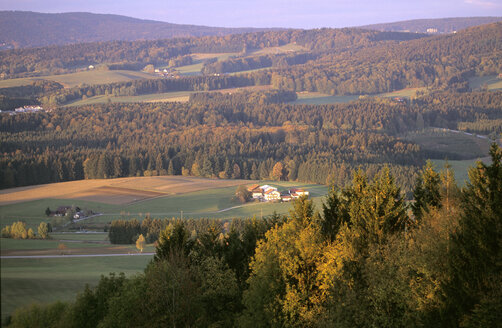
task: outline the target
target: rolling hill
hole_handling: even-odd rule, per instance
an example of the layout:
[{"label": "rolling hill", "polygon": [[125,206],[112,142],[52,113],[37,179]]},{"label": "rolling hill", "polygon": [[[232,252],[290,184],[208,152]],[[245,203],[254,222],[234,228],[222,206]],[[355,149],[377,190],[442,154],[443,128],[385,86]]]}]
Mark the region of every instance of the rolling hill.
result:
[{"label": "rolling hill", "polygon": [[222,35],[261,31],[267,29],[245,28],[228,28],[173,24],[165,22],[138,19],[125,16],[106,14],[99,14],[79,12],[69,13],[43,13],[20,11],[0,11],[0,49],[6,49],[70,44],[86,42],[96,42],[116,40],[129,41],[163,39],[177,37],[196,37],[212,35]]},{"label": "rolling hill", "polygon": [[453,32],[471,27],[481,25],[502,21],[502,17],[457,17],[455,18],[423,19],[411,20],[387,23],[360,26],[360,28],[381,31],[405,32],[422,33],[453,33]]}]

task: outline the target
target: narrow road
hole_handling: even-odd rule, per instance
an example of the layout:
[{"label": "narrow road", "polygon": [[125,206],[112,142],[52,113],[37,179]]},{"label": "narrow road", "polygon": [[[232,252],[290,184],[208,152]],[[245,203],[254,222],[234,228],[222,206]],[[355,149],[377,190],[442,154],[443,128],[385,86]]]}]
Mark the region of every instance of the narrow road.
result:
[{"label": "narrow road", "polygon": [[127,254],[98,254],[76,255],[44,255],[22,256],[0,256],[0,259],[31,259],[52,258],[67,258],[90,257],[103,257],[126,256],[140,256],[153,255],[156,253],[131,253]]}]

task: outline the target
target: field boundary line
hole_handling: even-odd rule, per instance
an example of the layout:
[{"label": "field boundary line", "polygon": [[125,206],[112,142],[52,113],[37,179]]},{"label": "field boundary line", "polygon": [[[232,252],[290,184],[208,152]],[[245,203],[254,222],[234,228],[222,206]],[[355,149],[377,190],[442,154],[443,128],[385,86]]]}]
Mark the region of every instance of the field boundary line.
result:
[{"label": "field boundary line", "polygon": [[92,254],[70,255],[28,255],[22,256],[24,255],[12,256],[0,256],[0,259],[30,259],[53,258],[67,258],[90,257],[103,257],[126,256],[139,256],[154,255],[155,253],[151,252],[153,253],[133,253],[111,254]]}]

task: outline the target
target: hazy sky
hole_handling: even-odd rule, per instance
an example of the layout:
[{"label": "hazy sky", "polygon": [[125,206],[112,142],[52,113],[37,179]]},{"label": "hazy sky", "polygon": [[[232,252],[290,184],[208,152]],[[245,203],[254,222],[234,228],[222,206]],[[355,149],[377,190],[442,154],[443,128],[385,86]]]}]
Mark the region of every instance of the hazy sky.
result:
[{"label": "hazy sky", "polygon": [[25,10],[41,12],[76,12],[110,13],[174,23],[234,27],[288,27],[305,28],[328,27],[343,27],[421,18],[430,18],[476,16],[502,16],[502,0],[339,0],[180,0],[6,0],[0,0],[0,10]]}]

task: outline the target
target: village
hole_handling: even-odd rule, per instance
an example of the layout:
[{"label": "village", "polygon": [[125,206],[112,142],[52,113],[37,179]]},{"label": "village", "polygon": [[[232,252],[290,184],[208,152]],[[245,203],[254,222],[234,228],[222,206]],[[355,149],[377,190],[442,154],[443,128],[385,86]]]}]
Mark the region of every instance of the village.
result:
[{"label": "village", "polygon": [[309,192],[303,189],[295,188],[280,192],[279,193],[278,188],[268,185],[261,185],[255,184],[247,188],[251,194],[251,198],[258,201],[268,202],[277,201],[288,202],[294,199],[304,196],[309,197]]},{"label": "village", "polygon": [[5,113],[10,115],[14,115],[24,113],[34,113],[42,111],[44,111],[44,108],[38,105],[33,105],[31,106],[25,106],[16,108],[12,111],[0,110],[0,113]]}]

